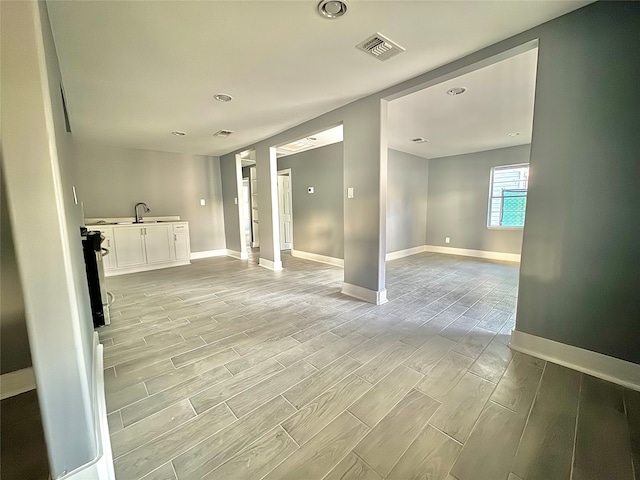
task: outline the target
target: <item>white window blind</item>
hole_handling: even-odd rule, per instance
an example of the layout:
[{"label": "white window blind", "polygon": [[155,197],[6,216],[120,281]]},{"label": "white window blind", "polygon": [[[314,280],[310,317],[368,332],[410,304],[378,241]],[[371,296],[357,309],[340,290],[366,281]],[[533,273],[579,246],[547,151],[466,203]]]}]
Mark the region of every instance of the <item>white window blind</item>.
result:
[{"label": "white window blind", "polygon": [[490,191],[488,211],[488,227],[503,228],[520,228],[524,226],[529,173],[529,164],[524,164],[494,167],[491,171]]}]

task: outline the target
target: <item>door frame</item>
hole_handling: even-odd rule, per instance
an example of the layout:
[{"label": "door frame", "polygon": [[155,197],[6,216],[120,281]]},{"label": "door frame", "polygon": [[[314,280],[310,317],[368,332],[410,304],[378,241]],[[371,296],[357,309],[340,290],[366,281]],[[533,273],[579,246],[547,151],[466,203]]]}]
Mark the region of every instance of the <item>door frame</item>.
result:
[{"label": "door frame", "polygon": [[[276,181],[277,188],[279,188],[277,177],[281,176],[289,176],[290,185],[289,194],[289,200],[291,208],[291,222],[290,220],[291,228],[291,251],[295,250],[294,249],[294,238],[293,227],[294,223],[293,216],[293,206],[292,193],[293,189],[292,176],[292,168],[286,168],[281,170],[277,170]],[[279,204],[278,207],[278,227],[280,228],[280,215]],[[279,200],[279,194],[278,196],[278,202]]]}]

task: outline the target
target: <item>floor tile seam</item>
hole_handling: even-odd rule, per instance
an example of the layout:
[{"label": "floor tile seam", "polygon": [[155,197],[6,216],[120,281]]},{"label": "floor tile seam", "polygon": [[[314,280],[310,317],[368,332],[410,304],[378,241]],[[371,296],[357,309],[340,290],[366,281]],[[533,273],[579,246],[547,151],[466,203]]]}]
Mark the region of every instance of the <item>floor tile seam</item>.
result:
[{"label": "floor tile seam", "polygon": [[[344,380],[351,375],[354,375],[356,370],[361,367],[357,367],[356,369],[352,371],[341,377],[336,381],[327,386],[324,390],[315,397],[314,397],[310,400],[298,408],[294,406],[295,409],[299,411],[300,410],[312,402],[332,388]],[[322,370],[323,369],[319,369],[311,364],[308,363],[308,362],[304,362],[312,366],[312,367],[316,368],[317,371],[311,374],[310,376],[303,379],[295,385],[289,388],[280,394],[284,397],[285,393],[304,381],[309,378],[314,374]],[[371,383],[357,375],[356,376],[364,382],[372,386],[373,386]],[[334,362],[343,357],[347,355],[344,355],[333,361]],[[304,361],[304,358],[303,360],[300,361]]]},{"label": "floor tile seam", "polygon": [[[156,351],[148,351],[137,357],[130,359],[124,361],[110,366],[116,367],[121,366],[126,363],[141,360],[148,358],[153,358],[155,353],[156,354],[160,352]],[[206,345],[206,344],[202,345],[198,345],[191,349],[176,355],[166,358],[173,358],[173,356],[176,356],[191,352]],[[186,343],[187,342],[179,342],[174,344],[166,345],[157,350],[161,350],[164,348],[168,348]],[[154,364],[159,362],[153,362],[149,365]]]},{"label": "floor tile seam", "polygon": [[[114,460],[119,459],[141,448],[162,437],[167,436],[167,437],[178,429],[190,422],[194,422],[199,418],[189,399],[186,399],[194,413],[194,416],[186,419],[182,422],[144,442],[145,443],[138,444],[133,448],[113,458]],[[169,405],[165,408],[134,423],[118,431],[121,432],[137,424],[141,421],[146,419],[153,415],[159,414],[180,402],[176,402],[176,403]],[[185,400],[184,398],[179,401]],[[148,475],[149,472],[144,475]]]},{"label": "floor tile seam", "polygon": [[[279,426],[279,423],[257,437],[250,437],[252,438],[251,442],[236,452],[226,460],[199,477],[202,478],[215,470],[232,459],[248,450],[252,445],[260,440],[275,428]],[[237,418],[232,422],[203,439],[180,454],[171,459],[172,464],[176,459],[205,442],[215,435],[217,435],[239,423],[242,420]],[[235,418],[235,416],[225,402],[225,406],[231,413]],[[208,457],[204,457],[204,462],[208,461]],[[204,465],[204,463],[199,463],[197,467]],[[176,477],[178,478],[176,470]]]},{"label": "floor tile seam", "polygon": [[426,421],[423,426],[403,451],[389,470],[388,474],[384,474],[374,469],[383,479],[388,477],[406,453],[415,442],[422,433],[430,426],[454,441],[458,444],[462,446],[463,444],[449,435],[437,428],[430,424],[431,419],[432,419],[440,407],[442,402],[437,402],[439,403],[438,407]]},{"label": "floor tile seam", "polygon": [[[345,412],[366,394],[370,391],[373,385],[365,380],[357,377],[370,387],[361,393],[358,397],[353,400],[339,413],[330,421],[332,421],[340,415]],[[284,423],[296,415],[305,407],[310,404],[324,394],[329,390],[337,385],[337,383],[324,391],[319,395],[305,405],[301,407],[301,409],[297,411],[286,419],[281,422],[282,427],[285,431]],[[311,436],[306,442],[300,443],[297,441],[295,442],[301,446],[309,442],[315,435]],[[348,375],[341,380],[341,381],[345,380],[349,375]],[[287,431],[290,435],[293,439],[293,436]]]},{"label": "floor tile seam", "polygon": [[582,393],[584,377],[584,374],[580,373],[580,380],[578,400],[577,405],[576,412],[576,416],[573,441],[572,455],[571,460],[571,464],[569,480],[573,480],[575,469],[576,450],[577,440],[578,428],[580,417],[580,409],[582,402]]},{"label": "floor tile seam", "polygon": [[[413,390],[414,390],[423,395],[428,396],[416,388],[417,384],[423,379],[419,379],[415,384],[413,384],[401,398],[393,404],[383,416],[372,426],[371,426],[363,420],[359,418],[356,414],[349,409],[353,404],[349,405],[351,406],[344,410],[347,411],[357,418],[368,427],[373,430],[404,398]],[[379,382],[372,387],[374,388],[381,383]],[[373,389],[371,388],[365,393],[368,393]],[[387,375],[388,377],[393,371]]]},{"label": "floor tile seam", "polygon": [[[137,420],[124,428],[127,428],[138,423],[146,418],[162,411],[169,407],[174,405],[185,399],[190,400],[190,398],[198,394],[207,389],[212,388],[216,386],[220,383],[227,379],[223,379],[212,385],[208,385],[203,389],[198,391],[191,395],[182,397],[173,400],[168,404],[160,410],[152,413],[139,420]],[[121,408],[117,410],[120,411],[137,403],[142,402],[157,395],[177,386],[198,376],[197,375],[178,384],[173,385],[157,392],[142,399],[140,399]],[[212,370],[221,366],[218,366],[204,373],[207,373]]]},{"label": "floor tile seam", "polygon": [[[536,389],[533,399],[529,407],[524,425],[518,441],[518,444],[510,465],[509,472],[512,472],[514,467],[515,461],[523,439],[525,432],[530,420],[533,409],[538,398],[544,376],[548,363],[545,361]],[[577,420],[576,423],[577,426]]]}]

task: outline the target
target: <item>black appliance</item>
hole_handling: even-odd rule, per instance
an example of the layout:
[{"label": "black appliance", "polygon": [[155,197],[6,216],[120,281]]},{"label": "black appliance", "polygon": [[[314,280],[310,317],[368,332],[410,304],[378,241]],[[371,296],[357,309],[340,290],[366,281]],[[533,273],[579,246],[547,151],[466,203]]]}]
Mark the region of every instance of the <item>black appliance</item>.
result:
[{"label": "black appliance", "polygon": [[103,239],[100,231],[89,231],[84,227],[80,227],[89,293],[94,329],[109,323],[108,307],[106,307],[106,291],[104,283],[104,277],[102,261],[102,252],[101,243]]}]

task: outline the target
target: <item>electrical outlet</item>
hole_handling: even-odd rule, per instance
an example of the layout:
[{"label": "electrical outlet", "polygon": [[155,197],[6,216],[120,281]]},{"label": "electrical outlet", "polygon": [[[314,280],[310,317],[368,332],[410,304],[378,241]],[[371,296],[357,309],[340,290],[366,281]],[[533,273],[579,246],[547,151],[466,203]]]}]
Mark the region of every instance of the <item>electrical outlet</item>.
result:
[{"label": "electrical outlet", "polygon": [[234,202],[237,206],[238,202],[238,198],[236,197],[234,197]]},{"label": "electrical outlet", "polygon": [[450,244],[450,237],[445,237],[445,242],[446,244]]},{"label": "electrical outlet", "polygon": [[206,203],[205,199],[200,199],[200,204],[201,206],[205,206],[206,204]]},{"label": "electrical outlet", "polygon": [[313,186],[309,186],[308,188],[308,192],[309,194],[313,194],[314,192],[314,188]]},{"label": "electrical outlet", "polygon": [[348,187],[347,196],[350,199],[354,198],[354,187]]}]

